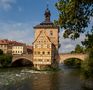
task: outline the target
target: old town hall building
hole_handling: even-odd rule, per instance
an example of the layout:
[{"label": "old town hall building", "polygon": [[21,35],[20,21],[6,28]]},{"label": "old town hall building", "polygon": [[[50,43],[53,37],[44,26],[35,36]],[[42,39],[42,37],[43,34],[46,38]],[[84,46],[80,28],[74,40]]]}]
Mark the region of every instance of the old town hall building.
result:
[{"label": "old town hall building", "polygon": [[59,44],[59,28],[58,26],[53,24],[50,19],[51,14],[49,9],[47,8],[45,11],[44,15],[45,17],[45,21],[34,27],[35,31],[35,39],[33,43],[33,61],[34,67],[38,68],[39,69],[46,67],[52,67],[50,66],[55,67],[58,65],[59,56],[58,52]]}]

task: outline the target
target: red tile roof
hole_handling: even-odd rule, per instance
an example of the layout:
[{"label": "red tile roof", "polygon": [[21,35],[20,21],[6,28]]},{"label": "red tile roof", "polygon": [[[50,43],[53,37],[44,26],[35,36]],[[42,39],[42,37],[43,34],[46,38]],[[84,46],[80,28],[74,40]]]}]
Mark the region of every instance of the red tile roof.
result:
[{"label": "red tile roof", "polygon": [[27,47],[26,45],[27,49],[32,49],[33,47],[28,45]]},{"label": "red tile roof", "polygon": [[6,39],[2,39],[4,40],[0,40],[0,44],[3,44],[4,46],[4,44],[8,45],[19,46],[26,45],[23,43],[19,42]]},{"label": "red tile roof", "polygon": [[0,40],[0,44],[5,45],[9,44],[8,43],[8,40],[6,39],[2,39],[4,40]]}]

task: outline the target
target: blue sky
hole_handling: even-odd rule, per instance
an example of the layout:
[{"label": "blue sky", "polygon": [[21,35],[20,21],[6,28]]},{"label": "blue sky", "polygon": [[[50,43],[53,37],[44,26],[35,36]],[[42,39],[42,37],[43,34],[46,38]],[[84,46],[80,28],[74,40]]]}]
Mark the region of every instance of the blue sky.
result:
[{"label": "blue sky", "polygon": [[55,7],[55,2],[56,4],[57,0],[51,0],[47,1],[49,0],[0,0],[0,14],[1,12],[0,17],[0,21],[11,22],[32,22],[32,21],[36,22],[40,21],[39,22],[43,20],[43,15],[46,8],[47,2],[48,1],[50,10],[51,10],[52,16],[52,20],[57,18],[58,14],[57,15],[57,11]]},{"label": "blue sky", "polygon": [[[58,13],[55,7],[55,3],[59,0],[0,0],[0,39],[6,39],[15,40],[27,43],[27,44],[31,44],[33,42],[34,38],[34,33],[33,26],[37,25],[38,24],[44,20],[44,12],[46,8],[47,3],[49,4],[49,8],[51,12],[52,15],[51,18],[52,21],[58,18]],[[80,43],[80,41],[84,39],[84,35],[81,35],[81,37],[75,41],[73,41],[69,39],[64,39],[62,36],[63,32],[61,29],[60,36],[60,41],[61,45],[60,52],[68,52],[74,49],[75,45]]]}]

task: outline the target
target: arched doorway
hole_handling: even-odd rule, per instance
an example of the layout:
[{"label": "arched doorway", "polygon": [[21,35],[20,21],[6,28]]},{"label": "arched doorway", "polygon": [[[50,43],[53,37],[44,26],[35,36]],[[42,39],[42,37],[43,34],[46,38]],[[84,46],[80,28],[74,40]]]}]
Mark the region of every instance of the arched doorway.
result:
[{"label": "arched doorway", "polygon": [[22,58],[20,58],[18,59],[13,62],[12,61],[12,66],[15,67],[33,67],[34,66],[32,61],[28,59]]}]

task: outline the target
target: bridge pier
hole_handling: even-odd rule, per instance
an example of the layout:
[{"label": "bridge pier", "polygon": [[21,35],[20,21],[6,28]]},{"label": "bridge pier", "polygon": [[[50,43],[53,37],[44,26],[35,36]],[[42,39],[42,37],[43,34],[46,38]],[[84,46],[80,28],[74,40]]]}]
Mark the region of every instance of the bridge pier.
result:
[{"label": "bridge pier", "polygon": [[39,71],[40,69],[40,65],[34,64],[34,68],[38,69]]},{"label": "bridge pier", "polygon": [[46,65],[34,64],[34,68],[36,68],[38,70],[45,70],[51,67],[51,65]]}]

